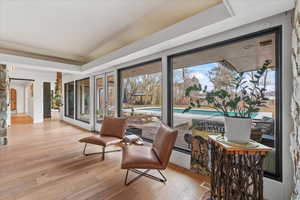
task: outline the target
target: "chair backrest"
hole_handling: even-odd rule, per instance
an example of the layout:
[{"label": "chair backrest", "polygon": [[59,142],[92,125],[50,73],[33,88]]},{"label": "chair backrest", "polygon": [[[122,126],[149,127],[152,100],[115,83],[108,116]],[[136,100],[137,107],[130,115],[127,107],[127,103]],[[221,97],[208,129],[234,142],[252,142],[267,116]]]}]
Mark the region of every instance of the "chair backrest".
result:
[{"label": "chair backrest", "polygon": [[170,157],[177,138],[178,132],[179,131],[170,128],[162,123],[155,137],[153,144],[152,149],[155,153],[165,169],[167,166],[169,162]]},{"label": "chair backrest", "polygon": [[106,116],[102,122],[102,125],[100,133],[101,136],[105,136],[116,137],[121,139],[124,137],[126,125],[126,118],[125,118],[107,117]]}]

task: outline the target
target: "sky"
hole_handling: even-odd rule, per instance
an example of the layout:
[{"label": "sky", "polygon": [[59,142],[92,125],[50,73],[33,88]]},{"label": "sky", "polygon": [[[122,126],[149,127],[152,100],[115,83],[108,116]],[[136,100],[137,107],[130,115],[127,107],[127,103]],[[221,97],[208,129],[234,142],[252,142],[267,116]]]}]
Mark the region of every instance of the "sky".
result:
[{"label": "sky", "polygon": [[[209,78],[209,74],[208,72],[212,70],[214,67],[218,66],[218,63],[208,63],[210,64],[206,64],[188,67],[186,69],[190,77],[190,78],[195,77],[197,78],[202,86],[207,86],[208,91],[212,90],[214,86],[213,85]],[[266,87],[267,91],[275,91],[275,71],[268,71],[268,78],[267,85]],[[244,77],[245,76],[247,80],[250,80],[250,73],[245,73]],[[174,77],[177,82],[182,82],[183,80],[179,77]],[[178,72],[180,70],[181,71],[182,69],[183,68],[179,69],[178,68]]]}]

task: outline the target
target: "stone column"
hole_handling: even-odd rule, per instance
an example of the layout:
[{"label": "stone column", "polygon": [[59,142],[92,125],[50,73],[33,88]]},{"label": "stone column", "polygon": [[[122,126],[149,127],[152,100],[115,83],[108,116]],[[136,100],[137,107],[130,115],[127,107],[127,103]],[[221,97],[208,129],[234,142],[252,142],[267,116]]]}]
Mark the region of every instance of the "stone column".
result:
[{"label": "stone column", "polygon": [[292,56],[293,78],[293,93],[291,105],[293,121],[294,125],[294,129],[290,136],[291,142],[290,150],[292,155],[294,171],[294,178],[293,176],[295,186],[293,192],[291,199],[294,200],[300,199],[300,25],[299,27],[300,21],[300,0],[296,0],[296,4],[295,8],[294,15],[292,22],[293,26],[292,37]]},{"label": "stone column", "polygon": [[7,143],[7,106],[8,108],[7,101],[8,85],[7,76],[6,65],[4,65],[0,64],[0,145],[6,145]]},{"label": "stone column", "polygon": [[62,120],[63,116],[62,116],[63,114],[62,109],[63,111],[62,102],[63,104],[62,100],[63,96],[62,98],[62,72],[57,72],[56,76],[55,91],[54,90],[55,94],[53,95],[61,97],[60,98],[58,103],[57,101],[56,103],[57,105],[55,106],[58,106],[59,110],[59,119]]}]

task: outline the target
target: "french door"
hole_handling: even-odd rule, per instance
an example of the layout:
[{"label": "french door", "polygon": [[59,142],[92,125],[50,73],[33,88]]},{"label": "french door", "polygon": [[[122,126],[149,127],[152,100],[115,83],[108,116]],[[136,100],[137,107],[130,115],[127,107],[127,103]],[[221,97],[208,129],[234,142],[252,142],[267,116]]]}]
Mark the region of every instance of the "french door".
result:
[{"label": "french door", "polygon": [[95,90],[95,99],[95,106],[96,110],[95,117],[96,130],[100,130],[98,128],[105,116],[115,116],[116,114],[116,89],[115,91],[116,81],[115,74],[114,72],[110,72],[108,73],[104,73],[99,75],[95,77],[95,85],[96,83]]}]

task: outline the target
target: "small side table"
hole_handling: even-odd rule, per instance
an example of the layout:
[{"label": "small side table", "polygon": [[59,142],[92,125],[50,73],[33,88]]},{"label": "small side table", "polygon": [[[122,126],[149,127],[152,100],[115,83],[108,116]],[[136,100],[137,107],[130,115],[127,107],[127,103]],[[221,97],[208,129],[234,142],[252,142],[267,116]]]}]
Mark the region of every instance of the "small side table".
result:
[{"label": "small side table", "polygon": [[250,144],[239,144],[228,142],[227,139],[220,136],[210,136],[208,138],[209,143],[211,146],[211,161],[212,165],[211,180],[211,200],[263,200],[263,161],[266,154],[273,149],[251,140]]}]

